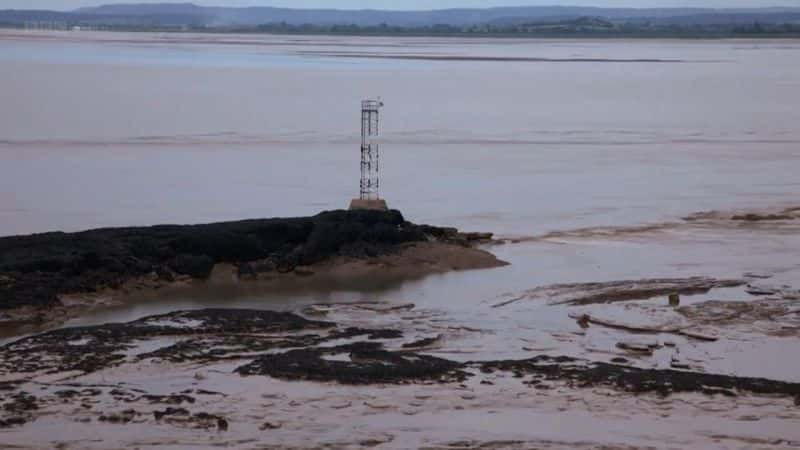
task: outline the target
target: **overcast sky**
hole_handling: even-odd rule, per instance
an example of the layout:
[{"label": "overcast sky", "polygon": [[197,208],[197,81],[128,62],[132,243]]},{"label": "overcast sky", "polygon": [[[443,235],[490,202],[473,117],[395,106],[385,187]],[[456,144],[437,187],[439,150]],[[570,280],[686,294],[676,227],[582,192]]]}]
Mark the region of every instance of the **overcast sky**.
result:
[{"label": "overcast sky", "polygon": [[[569,5],[590,6],[635,7],[645,8],[650,7],[746,7],[789,6],[800,7],[800,0],[576,0],[567,2],[556,0],[388,0],[196,0],[191,3],[218,6],[275,6],[303,8],[332,8],[355,9],[359,8],[382,9],[431,9],[461,7],[513,6],[526,5]],[[65,10],[85,6],[95,6],[99,4],[120,3],[143,3],[186,2],[190,0],[0,0],[0,9],[14,8],[37,9],[54,9]]]}]

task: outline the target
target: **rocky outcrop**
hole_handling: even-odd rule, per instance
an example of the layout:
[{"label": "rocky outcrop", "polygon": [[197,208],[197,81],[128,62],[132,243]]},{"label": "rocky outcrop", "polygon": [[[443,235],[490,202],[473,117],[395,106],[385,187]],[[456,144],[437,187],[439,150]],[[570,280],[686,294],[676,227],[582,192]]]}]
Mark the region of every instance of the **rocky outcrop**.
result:
[{"label": "rocky outcrop", "polygon": [[101,229],[75,233],[50,233],[0,238],[0,311],[27,306],[38,308],[59,305],[62,295],[90,293],[107,288],[115,289],[128,281],[147,276],[169,283],[182,276],[197,279],[208,278],[216,264],[227,263],[238,266],[240,275],[269,271],[284,273],[338,256],[366,258],[397,252],[404,244],[426,241],[436,241],[467,246],[491,235],[464,235],[453,229],[416,225],[406,221],[399,211],[339,211],[322,212],[314,217],[265,219],[197,225],[167,225],[147,227]]}]

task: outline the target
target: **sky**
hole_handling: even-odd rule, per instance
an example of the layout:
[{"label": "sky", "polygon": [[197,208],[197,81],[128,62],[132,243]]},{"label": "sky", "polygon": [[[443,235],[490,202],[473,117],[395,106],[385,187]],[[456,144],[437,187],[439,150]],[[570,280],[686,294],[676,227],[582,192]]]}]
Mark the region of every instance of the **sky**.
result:
[{"label": "sky", "polygon": [[18,0],[0,0],[0,9],[47,9],[66,10],[84,6],[95,6],[100,4],[121,3],[148,3],[185,2],[213,6],[274,6],[300,8],[330,8],[353,9],[365,8],[376,9],[434,9],[458,7],[521,6],[552,5],[619,7],[637,7],[641,8],[658,7],[752,7],[785,6],[800,7],[800,0],[573,0],[569,1],[551,0],[382,0]]}]

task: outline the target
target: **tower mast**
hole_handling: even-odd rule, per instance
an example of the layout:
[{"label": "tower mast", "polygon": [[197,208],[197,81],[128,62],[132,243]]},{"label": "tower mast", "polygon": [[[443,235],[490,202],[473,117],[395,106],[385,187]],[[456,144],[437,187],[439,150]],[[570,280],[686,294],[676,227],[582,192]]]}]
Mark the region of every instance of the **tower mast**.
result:
[{"label": "tower mast", "polygon": [[360,195],[358,199],[354,199],[351,203],[350,209],[387,209],[386,202],[379,197],[380,180],[379,178],[380,166],[379,143],[379,109],[384,106],[379,97],[377,100],[362,100],[361,105],[361,130]]}]

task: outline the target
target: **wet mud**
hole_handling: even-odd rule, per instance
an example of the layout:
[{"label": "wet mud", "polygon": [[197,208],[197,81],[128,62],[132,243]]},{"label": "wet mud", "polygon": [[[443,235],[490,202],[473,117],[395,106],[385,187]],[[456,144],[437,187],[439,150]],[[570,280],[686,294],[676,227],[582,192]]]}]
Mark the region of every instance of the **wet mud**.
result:
[{"label": "wet mud", "polygon": [[265,351],[276,348],[296,346],[318,341],[321,337],[308,338],[301,336],[294,338],[271,337],[267,334],[295,331],[327,329],[334,327],[334,323],[309,320],[294,314],[259,310],[207,309],[201,310],[178,312],[143,318],[129,323],[57,329],[49,332],[24,338],[0,348],[0,373],[54,373],[71,372],[90,373],[125,362],[127,351],[136,347],[137,342],[159,338],[184,338],[155,350],[138,354],[137,359],[154,358],[175,362],[211,360],[225,358],[237,352]]},{"label": "wet mud", "polygon": [[743,286],[748,282],[743,279],[718,279],[706,277],[628,280],[604,282],[559,284],[537,287],[509,300],[495,303],[493,307],[497,308],[502,307],[524,300],[545,300],[550,304],[584,305],[648,299],[673,294],[690,295],[707,293],[713,289]]},{"label": "wet mud", "polygon": [[[652,392],[665,395],[675,392],[722,393],[733,396],[737,392],[800,397],[800,384],[761,379],[671,370],[645,369],[562,356],[541,355],[523,360],[459,362],[424,354],[417,350],[435,342],[440,337],[409,341],[401,331],[393,329],[365,329],[354,327],[339,327],[334,323],[306,319],[296,314],[254,310],[214,309],[179,312],[144,318],[128,323],[61,329],[25,338],[0,347],[0,377],[16,376],[23,380],[46,374],[87,374],[122,364],[135,365],[147,361],[210,363],[230,360],[238,364],[232,372],[244,376],[264,376],[293,381],[321,381],[357,385],[431,382],[456,384],[481,373],[508,372],[517,377],[532,376],[526,383],[536,385],[546,381],[561,381],[577,387],[605,386],[635,393]],[[164,395],[116,388],[108,393],[121,402],[143,401],[147,403],[177,406],[194,403],[194,397],[187,392]],[[17,391],[17,385],[9,382],[2,387],[12,393],[3,409],[14,412],[35,409],[36,398]],[[55,395],[64,400],[99,394],[97,389],[59,390]],[[687,308],[682,314],[697,316]],[[159,348],[144,351],[155,344]]]},{"label": "wet mud", "polygon": [[[423,425],[428,414],[475,414],[481,417],[494,411],[504,415],[549,408],[567,396],[611,416],[622,414],[618,402],[637,397],[657,414],[687,403],[691,408],[738,411],[756,421],[776,413],[790,421],[800,397],[800,383],[773,379],[684,370],[642,367],[639,356],[616,356],[609,362],[540,352],[518,359],[459,361],[435,350],[459,334],[438,334],[423,325],[429,322],[444,333],[453,326],[438,316],[407,303],[387,304],[370,303],[311,305],[302,315],[258,310],[216,309],[176,312],[148,317],[125,323],[61,329],[27,337],[0,347],[0,404],[0,427],[21,443],[29,432],[58,420],[110,436],[122,436],[122,428],[175,436],[200,431],[210,434],[221,447],[241,447],[239,440],[257,439],[267,432],[292,448],[297,433],[307,433],[314,425],[306,420],[359,422],[383,415],[394,430],[407,419]],[[738,326],[746,322],[749,312],[740,317],[717,315],[718,302],[704,301],[673,309],[692,324],[719,319],[713,326]],[[360,448],[368,445],[404,447],[395,432],[368,433],[355,441],[330,441],[332,447]],[[471,443],[489,448],[529,448],[533,441],[494,441],[490,439]],[[583,448],[579,445],[554,441],[551,448]],[[430,448],[446,448],[461,441],[445,441]],[[570,404],[546,414],[556,417]],[[587,306],[553,305],[571,310]],[[180,383],[155,381],[165,376]],[[766,298],[751,304],[768,306]],[[778,312],[773,308],[764,313],[774,317]],[[707,318],[699,312],[709,306]]]},{"label": "wet mud", "polygon": [[679,308],[677,312],[693,325],[735,328],[743,332],[775,337],[800,337],[800,307],[795,300],[774,299],[769,299],[749,301],[729,301],[713,300]]}]

